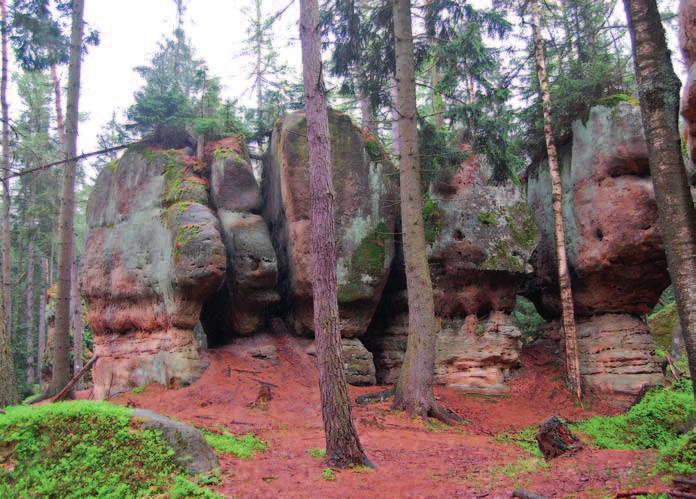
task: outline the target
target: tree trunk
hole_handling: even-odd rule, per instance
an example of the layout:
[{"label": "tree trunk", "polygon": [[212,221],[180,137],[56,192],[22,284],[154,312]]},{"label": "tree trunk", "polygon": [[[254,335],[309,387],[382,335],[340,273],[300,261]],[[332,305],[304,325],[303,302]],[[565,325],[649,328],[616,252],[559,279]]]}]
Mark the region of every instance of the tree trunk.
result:
[{"label": "tree trunk", "polygon": [[1,269],[1,274],[3,290],[4,317],[5,329],[10,339],[12,334],[11,271],[11,239],[10,216],[11,199],[9,174],[10,170],[9,131],[9,109],[7,97],[8,75],[8,41],[7,0],[0,0],[0,6],[2,13],[2,67],[0,87],[0,100],[2,111],[2,144],[3,198]]},{"label": "tree trunk", "polygon": [[[0,309],[0,409],[18,403],[18,397],[13,358],[9,336],[6,332],[4,321],[4,315]],[[2,307],[2,300],[0,300],[0,307]],[[2,288],[0,288],[0,293],[2,293]]]},{"label": "tree trunk", "polygon": [[34,263],[34,253],[33,234],[30,234],[30,238],[27,250],[27,261],[26,290],[26,308],[25,312],[26,332],[26,372],[27,384],[31,385],[35,382],[34,355]]},{"label": "tree trunk", "polygon": [[[83,326],[81,299],[79,287],[78,274],[79,265],[77,257],[74,257],[71,269],[71,328],[73,332],[73,372],[76,373],[82,368],[83,362],[83,334],[84,324]],[[76,388],[81,389],[82,382],[78,380]]]},{"label": "tree trunk", "polygon": [[435,401],[433,390],[436,332],[438,328],[435,316],[432,285],[426,250],[424,229],[416,115],[415,69],[411,19],[411,0],[394,0],[393,9],[396,67],[398,130],[400,158],[400,189],[403,241],[409,309],[409,330],[406,353],[395,390],[394,408],[404,410],[411,416],[421,416],[426,418],[431,415],[447,421],[452,419]]},{"label": "tree trunk", "polygon": [[442,95],[440,92],[436,91],[436,87],[441,83],[442,79],[441,73],[436,63],[434,61],[431,71],[432,101],[434,117],[434,125],[439,128],[444,127],[444,103]]},{"label": "tree trunk", "polygon": [[61,153],[64,153],[65,149],[65,128],[62,108],[61,85],[58,77],[56,65],[52,65],[50,69],[51,73],[51,76],[54,88],[54,98],[56,114],[56,124],[59,140]]},{"label": "tree trunk", "polygon": [[41,384],[42,377],[42,368],[46,346],[46,305],[48,286],[48,281],[49,267],[47,258],[43,256],[41,267],[41,274],[40,281],[41,283],[40,292],[38,326],[38,335],[37,370],[36,370],[38,379]]},{"label": "tree trunk", "polygon": [[[75,185],[76,161],[67,161],[64,167],[60,220],[58,276],[58,285],[56,303],[56,325],[54,349],[52,378],[47,395],[53,395],[63,388],[70,380],[70,304],[71,268],[73,257],[75,198]],[[65,158],[76,157],[78,128],[80,80],[83,32],[84,26],[83,14],[84,10],[84,0],[73,0],[72,25],[69,71]]]},{"label": "tree trunk", "polygon": [[398,104],[398,99],[397,84],[395,76],[390,77],[391,112],[392,151],[393,160],[396,164],[399,160],[400,153],[399,144],[400,141],[399,136],[399,115],[397,106]]},{"label": "tree trunk", "polygon": [[326,99],[321,67],[321,33],[319,23],[319,8],[317,0],[300,0],[301,13],[300,28],[309,156],[309,178],[312,243],[313,291],[314,318],[321,400],[328,460],[335,466],[347,466],[353,464],[370,464],[364,452],[352,419],[351,408],[341,354],[341,343],[338,312],[336,270],[336,243],[333,186],[331,160],[331,148]]},{"label": "tree trunk", "polygon": [[[659,226],[665,248],[669,270],[675,294],[692,379],[696,380],[696,212],[690,192],[682,157],[678,123],[678,115],[680,95],[680,82],[673,70],[664,30],[655,0],[624,0],[632,44],[643,125],[648,145],[649,163],[657,203]],[[696,384],[694,384],[694,395],[696,398]]]},{"label": "tree trunk", "polygon": [[549,91],[549,83],[544,56],[544,48],[541,36],[541,16],[538,0],[531,0],[532,16],[532,27],[534,39],[534,50],[536,57],[536,66],[542,103],[544,111],[544,132],[549,159],[549,171],[551,175],[551,193],[553,200],[553,210],[554,232],[556,239],[556,257],[558,265],[558,284],[561,294],[562,322],[566,369],[570,383],[578,398],[582,399],[582,381],[580,377],[580,360],[578,356],[578,348],[577,335],[575,327],[575,308],[573,302],[573,291],[571,287],[565,243],[565,223],[563,219],[563,186],[561,182],[561,171],[558,165],[558,154],[553,136],[553,126],[551,122],[551,95]]}]

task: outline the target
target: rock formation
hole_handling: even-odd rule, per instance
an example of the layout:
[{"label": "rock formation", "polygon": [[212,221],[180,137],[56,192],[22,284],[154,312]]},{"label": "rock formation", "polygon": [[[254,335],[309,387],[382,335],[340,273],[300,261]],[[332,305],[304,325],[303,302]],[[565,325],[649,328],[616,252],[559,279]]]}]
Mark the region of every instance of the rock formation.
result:
[{"label": "rock formation", "polygon": [[[514,306],[518,289],[530,269],[527,260],[537,241],[537,232],[531,214],[518,188],[511,183],[496,185],[490,182],[490,171],[482,160],[472,156],[449,178],[443,177],[433,184],[426,199],[424,213],[436,309],[442,325],[436,344],[436,382],[466,393],[498,394],[507,391],[503,381],[518,363],[521,333],[512,323],[509,315]],[[372,325],[367,341],[375,356],[378,382],[391,383],[396,381],[405,350],[408,330],[407,305],[403,285],[392,288],[378,316],[388,318]]]},{"label": "rock formation", "polygon": [[87,208],[88,233],[84,255],[84,266],[81,289],[89,307],[88,318],[94,337],[95,352],[100,358],[94,369],[95,395],[100,399],[133,386],[156,382],[169,386],[188,383],[195,379],[204,366],[193,335],[203,303],[220,287],[225,275],[226,257],[217,219],[207,204],[206,180],[201,176],[201,165],[179,152],[142,148],[130,150],[120,159],[101,170]]},{"label": "rock formation", "polygon": [[[559,152],[564,193],[564,216],[566,224],[566,244],[572,276],[583,382],[588,393],[596,398],[611,395],[608,399],[621,405],[631,401],[643,388],[661,382],[661,373],[655,354],[654,342],[641,316],[653,308],[669,281],[664,253],[657,225],[657,212],[639,108],[627,103],[621,103],[612,108],[601,106],[593,107],[586,123],[574,122],[572,143],[561,148]],[[541,241],[531,259],[535,272],[530,295],[541,314],[550,319],[560,316],[556,274],[552,211],[548,167],[536,164],[527,172],[527,197],[541,231]]]},{"label": "rock formation", "polygon": [[[336,209],[338,299],[340,310],[340,328],[344,338],[361,337],[368,327],[388,277],[394,255],[394,231],[398,206],[394,170],[377,140],[357,128],[348,116],[333,111],[329,113]],[[287,115],[277,123],[274,129],[263,177],[264,216],[270,227],[279,261],[280,288],[290,321],[297,334],[313,335],[311,238],[309,213],[308,158],[306,120],[303,111]]]},{"label": "rock formation", "polygon": [[680,112],[685,121],[685,136],[689,155],[689,159],[686,163],[687,173],[691,188],[692,196],[696,201],[696,166],[693,161],[696,156],[696,0],[681,0],[679,9],[680,29],[680,42],[685,63],[688,69],[687,81],[684,87]]}]

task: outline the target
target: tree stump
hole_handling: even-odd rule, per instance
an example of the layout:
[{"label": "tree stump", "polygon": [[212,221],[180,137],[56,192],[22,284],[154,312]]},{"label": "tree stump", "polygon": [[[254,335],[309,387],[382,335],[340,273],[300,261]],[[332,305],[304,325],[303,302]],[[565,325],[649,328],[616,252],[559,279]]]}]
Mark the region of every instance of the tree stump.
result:
[{"label": "tree stump", "polygon": [[576,437],[559,417],[553,416],[546,421],[540,426],[535,438],[543,455],[546,460],[552,459],[566,453],[573,453],[579,451],[582,447]]}]

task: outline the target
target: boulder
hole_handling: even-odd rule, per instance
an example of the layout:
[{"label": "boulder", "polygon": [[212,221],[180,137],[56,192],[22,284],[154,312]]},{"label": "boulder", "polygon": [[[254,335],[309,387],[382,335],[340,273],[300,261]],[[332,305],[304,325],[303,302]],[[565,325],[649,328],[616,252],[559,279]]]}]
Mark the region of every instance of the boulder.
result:
[{"label": "boulder", "polygon": [[280,299],[278,291],[278,265],[269,230],[263,218],[258,213],[261,207],[261,195],[246,148],[242,142],[233,137],[207,145],[206,149],[211,160],[211,198],[216,207],[228,259],[227,274],[224,287],[206,307],[203,322],[213,341],[224,343],[232,332],[237,335],[250,335],[263,329]]},{"label": "boulder", "polygon": [[[340,309],[340,326],[343,337],[356,337],[365,334],[389,274],[394,253],[394,232],[398,202],[393,166],[386,157],[378,141],[355,126],[347,115],[329,111],[336,217],[338,298]],[[309,181],[306,121],[303,111],[287,115],[275,125],[264,169],[262,187],[264,202],[263,214],[270,228],[277,255],[281,294],[288,310],[290,321],[297,334],[313,335],[311,237],[309,202]]]},{"label": "boulder", "polygon": [[[536,225],[519,188],[512,183],[495,184],[491,182],[491,170],[483,159],[471,156],[452,175],[440,177],[431,187],[424,203],[424,215],[436,311],[441,326],[436,343],[435,382],[465,393],[499,394],[507,391],[504,381],[518,364],[521,332],[512,324],[510,316],[520,287],[531,268],[526,262],[538,240]],[[404,280],[398,278],[393,281],[365,340],[374,355],[378,382],[388,384],[396,382],[406,349],[408,330],[408,311]]]},{"label": "boulder", "polygon": [[607,404],[622,408],[632,404],[644,389],[660,384],[663,378],[660,362],[655,355],[655,344],[646,324],[642,319],[629,314],[604,314],[591,317],[579,319],[577,323],[577,333],[581,372],[584,388],[594,398],[600,400]]},{"label": "boulder", "polygon": [[[631,403],[642,388],[660,383],[661,375],[655,353],[655,344],[642,317],[652,310],[669,281],[664,251],[657,223],[657,211],[639,108],[629,103],[620,103],[614,107],[596,106],[591,109],[587,122],[575,121],[572,142],[561,148],[559,152],[563,190],[563,211],[566,230],[566,245],[573,289],[583,383],[589,396],[623,407]],[[551,185],[546,162],[531,166],[527,173],[527,196],[541,231],[541,240],[531,259],[535,272],[530,296],[545,319],[557,319],[560,313],[551,201]]]},{"label": "boulder", "polygon": [[[357,386],[367,386],[376,384],[376,371],[372,353],[368,351],[361,341],[356,338],[341,338],[342,358],[347,382],[352,385]],[[306,354],[316,360],[316,344],[310,340],[301,339],[295,341],[305,342],[304,350]]]},{"label": "boulder", "polygon": [[144,430],[150,429],[160,432],[164,440],[174,452],[174,460],[191,475],[197,475],[211,472],[220,467],[220,462],[200,431],[193,426],[173,420],[169,418],[151,411],[142,409],[135,409],[133,415],[136,420]]},{"label": "boulder", "polygon": [[[602,313],[621,313],[646,314],[653,308],[669,281],[664,250],[657,225],[657,212],[640,112],[638,108],[628,103],[621,103],[612,108],[603,106],[592,107],[587,123],[574,122],[572,143],[560,149],[561,176],[564,190],[563,209],[566,226],[566,247],[571,270],[576,313],[581,316]],[[532,297],[541,314],[552,319],[560,314],[551,201],[551,187],[548,167],[544,163],[530,168],[527,174],[527,197],[541,231],[541,240],[532,257],[537,293]]]},{"label": "boulder", "polygon": [[222,283],[226,268],[226,258],[217,218],[207,205],[206,181],[201,174],[201,164],[176,151],[165,151],[142,147],[129,149],[123,157],[103,168],[98,177],[87,208],[88,231],[84,254],[81,290],[88,305],[88,320],[94,336],[95,354],[100,357],[94,369],[95,396],[101,398],[152,382],[173,386],[191,383],[205,367],[192,332],[199,320],[202,305]]},{"label": "boulder", "polygon": [[442,317],[465,317],[472,314],[482,316],[494,311],[511,311],[514,307],[518,288],[532,269],[527,262],[538,241],[538,232],[530,209],[517,185],[510,182],[496,184],[491,181],[492,172],[484,160],[472,155],[450,178],[442,177],[432,185],[426,200],[424,218],[429,226],[428,255],[433,283],[437,314]]}]

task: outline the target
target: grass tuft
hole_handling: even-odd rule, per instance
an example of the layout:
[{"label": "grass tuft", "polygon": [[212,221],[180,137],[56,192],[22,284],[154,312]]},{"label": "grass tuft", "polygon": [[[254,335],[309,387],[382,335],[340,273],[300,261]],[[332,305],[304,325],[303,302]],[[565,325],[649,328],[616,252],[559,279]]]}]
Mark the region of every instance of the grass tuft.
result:
[{"label": "grass tuft", "polygon": [[247,434],[241,437],[237,437],[229,433],[214,433],[203,429],[204,438],[211,447],[219,452],[233,455],[242,459],[247,459],[252,457],[259,451],[263,451],[267,449],[267,443],[252,434]]}]

